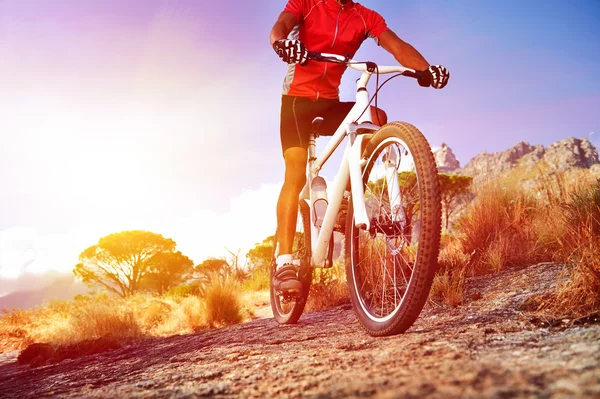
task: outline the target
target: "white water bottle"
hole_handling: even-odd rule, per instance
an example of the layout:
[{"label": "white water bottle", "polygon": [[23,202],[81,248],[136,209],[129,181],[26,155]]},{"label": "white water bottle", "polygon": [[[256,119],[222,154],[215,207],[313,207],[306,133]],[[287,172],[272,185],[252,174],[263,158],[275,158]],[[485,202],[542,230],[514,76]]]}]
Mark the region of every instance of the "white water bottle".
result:
[{"label": "white water bottle", "polygon": [[321,176],[317,176],[312,180],[311,187],[311,198],[313,202],[313,217],[314,223],[317,228],[320,228],[322,225],[324,217],[327,207],[328,203],[327,198],[327,188],[326,181]]}]

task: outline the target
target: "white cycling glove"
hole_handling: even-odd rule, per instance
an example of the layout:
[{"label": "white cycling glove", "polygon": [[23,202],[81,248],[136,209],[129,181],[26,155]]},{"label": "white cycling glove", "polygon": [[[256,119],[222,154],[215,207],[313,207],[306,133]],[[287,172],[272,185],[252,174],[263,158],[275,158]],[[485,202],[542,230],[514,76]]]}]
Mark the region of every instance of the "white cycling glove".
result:
[{"label": "white cycling glove", "polygon": [[283,39],[274,42],[273,47],[275,51],[283,61],[292,64],[296,64],[305,65],[308,61],[308,52],[305,47],[303,43],[299,40],[291,40]]},{"label": "white cycling glove", "polygon": [[436,89],[441,89],[446,86],[450,76],[448,69],[441,65],[431,65],[427,70],[423,71],[421,75],[418,79],[419,86],[427,87],[431,86]]}]

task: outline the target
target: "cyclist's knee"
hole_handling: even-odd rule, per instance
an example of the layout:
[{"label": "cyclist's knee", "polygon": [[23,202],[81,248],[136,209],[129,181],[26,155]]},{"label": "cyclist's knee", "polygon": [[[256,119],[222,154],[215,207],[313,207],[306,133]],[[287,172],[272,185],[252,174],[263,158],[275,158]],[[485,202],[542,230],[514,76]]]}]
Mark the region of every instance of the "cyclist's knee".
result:
[{"label": "cyclist's knee", "polygon": [[299,148],[294,147],[285,151],[284,156],[286,169],[285,172],[285,185],[292,187],[299,192],[306,182],[306,172],[307,152],[304,148],[298,147]]},{"label": "cyclist's knee", "polygon": [[286,168],[284,185],[288,186],[288,188],[292,188],[299,193],[303,186],[305,185],[306,181],[305,167],[300,168],[298,167],[291,167],[288,165],[286,165]]}]

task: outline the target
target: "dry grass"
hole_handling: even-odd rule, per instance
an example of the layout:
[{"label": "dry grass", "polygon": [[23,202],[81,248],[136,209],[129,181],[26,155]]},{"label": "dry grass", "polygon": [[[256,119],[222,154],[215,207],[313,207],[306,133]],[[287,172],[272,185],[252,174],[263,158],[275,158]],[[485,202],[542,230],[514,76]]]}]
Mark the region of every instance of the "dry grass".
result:
[{"label": "dry grass", "polygon": [[554,240],[558,247],[554,258],[569,267],[569,278],[562,281],[553,301],[549,302],[546,308],[559,316],[572,317],[582,317],[600,311],[600,180],[578,179],[576,183],[570,186],[565,193],[559,193],[567,199],[563,201],[555,200],[550,207],[552,214],[549,218],[560,223],[562,228],[553,231]]},{"label": "dry grass", "polygon": [[441,298],[455,307],[464,301],[464,285],[467,277],[496,273],[507,267],[530,264],[547,259],[546,248],[539,240],[535,227],[541,207],[540,203],[515,186],[504,186],[498,183],[489,183],[476,188],[476,197],[466,208],[454,230],[454,234],[443,236],[439,260],[440,268],[432,286],[432,298]]},{"label": "dry grass", "polygon": [[433,281],[431,289],[430,296],[433,299],[439,298],[445,300],[450,305],[454,307],[462,304],[464,300],[464,289],[465,273],[463,272],[452,273],[446,270],[445,272],[436,274]]},{"label": "dry grass", "polygon": [[47,305],[25,310],[16,310],[0,314],[0,352],[25,348],[33,343],[40,342],[56,345],[66,345],[107,336],[119,339],[147,336],[164,336],[189,333],[207,328],[240,322],[251,315],[251,309],[241,309],[238,286],[230,279],[223,281],[214,277],[204,289],[205,293],[201,296],[192,294],[186,289],[181,291],[186,294],[176,295],[171,293],[162,297],[138,294],[125,299],[104,294],[91,297],[87,296],[79,296],[73,301],[54,301]]},{"label": "dry grass", "polygon": [[464,253],[461,242],[457,239],[453,239],[452,236],[444,235],[442,238],[440,255],[439,260],[439,272],[435,275],[430,293],[431,298],[436,299],[442,299],[452,306],[457,306],[463,303],[464,299],[464,286],[466,275],[466,268],[469,263],[470,256]]},{"label": "dry grass", "polygon": [[546,254],[538,239],[538,235],[534,228],[536,219],[541,211],[539,202],[519,188],[512,186],[502,186],[494,183],[479,188],[476,199],[471,203],[466,212],[459,222],[458,230],[459,234],[458,238],[462,246],[464,254],[470,254],[468,273],[474,275],[481,275],[498,272],[506,267],[530,264],[544,259]]},{"label": "dry grass", "polygon": [[243,291],[260,291],[269,290],[270,286],[270,270],[263,268],[258,268],[249,272],[249,278],[243,281],[242,286]]},{"label": "dry grass", "polygon": [[217,275],[212,275],[210,283],[205,292],[205,309],[206,323],[211,327],[240,323],[243,319],[241,311],[240,297],[237,293],[239,289],[238,285],[233,278],[227,277],[223,280]]},{"label": "dry grass", "polygon": [[343,265],[336,263],[331,269],[315,269],[313,276],[313,282],[311,286],[305,312],[307,312],[325,309],[349,303],[350,301],[348,289],[345,276],[345,271]]},{"label": "dry grass", "polygon": [[439,261],[440,269],[434,280],[431,293],[432,298],[440,298],[454,306],[464,302],[464,284],[467,277],[495,273],[512,266],[523,266],[543,261],[556,261],[568,266],[567,278],[560,282],[551,300],[544,301],[544,310],[557,317],[580,317],[600,311],[600,182],[595,180],[588,171],[575,169],[567,172],[546,174],[541,176],[539,185],[526,188],[514,185],[508,186],[501,181],[477,187],[475,200],[468,206],[452,235],[443,236]]}]

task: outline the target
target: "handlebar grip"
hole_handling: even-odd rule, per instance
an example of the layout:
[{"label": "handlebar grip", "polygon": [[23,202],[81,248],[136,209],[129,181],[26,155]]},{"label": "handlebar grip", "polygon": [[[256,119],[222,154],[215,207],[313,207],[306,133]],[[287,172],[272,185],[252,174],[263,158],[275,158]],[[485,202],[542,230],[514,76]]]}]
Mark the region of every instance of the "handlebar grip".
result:
[{"label": "handlebar grip", "polygon": [[416,71],[406,71],[402,72],[403,77],[404,76],[411,77],[417,79],[419,79],[422,75],[423,73],[424,72],[415,70]]},{"label": "handlebar grip", "polygon": [[308,55],[307,56],[308,60],[318,60],[322,57],[320,52],[312,51],[308,51]]}]

